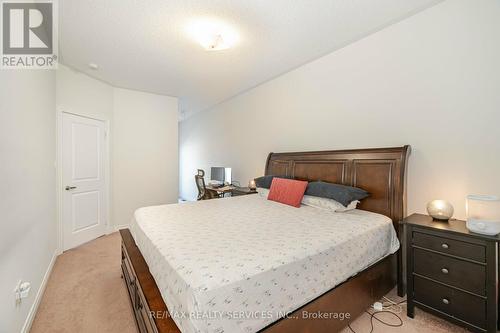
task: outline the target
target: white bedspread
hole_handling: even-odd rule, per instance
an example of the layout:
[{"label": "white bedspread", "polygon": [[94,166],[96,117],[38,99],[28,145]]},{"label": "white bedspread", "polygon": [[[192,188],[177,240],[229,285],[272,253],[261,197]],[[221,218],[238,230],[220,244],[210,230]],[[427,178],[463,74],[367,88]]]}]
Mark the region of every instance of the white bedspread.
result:
[{"label": "white bedspread", "polygon": [[295,208],[267,200],[257,194],[237,197],[180,204],[147,207],[136,210],[131,230],[135,240],[145,259],[174,320],[183,333],[205,332],[216,333],[256,332],[276,320],[285,313],[296,309],[332,288],[398,249],[399,245],[391,220],[384,216],[359,210],[342,213],[337,213],[306,206]]}]

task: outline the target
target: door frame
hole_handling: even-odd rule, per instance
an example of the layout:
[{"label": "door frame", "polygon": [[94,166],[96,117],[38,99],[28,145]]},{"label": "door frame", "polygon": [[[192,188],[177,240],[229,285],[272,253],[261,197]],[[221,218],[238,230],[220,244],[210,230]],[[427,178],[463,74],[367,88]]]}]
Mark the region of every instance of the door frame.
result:
[{"label": "door frame", "polygon": [[56,218],[57,230],[57,253],[60,254],[63,252],[64,231],[63,210],[63,196],[64,192],[63,173],[63,150],[62,146],[63,138],[63,114],[69,114],[90,119],[101,121],[104,123],[105,131],[105,137],[106,153],[104,157],[105,181],[105,195],[107,203],[105,213],[106,218],[105,229],[106,235],[113,231],[110,223],[111,211],[110,168],[110,120],[103,117],[65,110],[56,110],[56,156],[57,160],[55,161],[56,175],[56,194],[57,214]]}]

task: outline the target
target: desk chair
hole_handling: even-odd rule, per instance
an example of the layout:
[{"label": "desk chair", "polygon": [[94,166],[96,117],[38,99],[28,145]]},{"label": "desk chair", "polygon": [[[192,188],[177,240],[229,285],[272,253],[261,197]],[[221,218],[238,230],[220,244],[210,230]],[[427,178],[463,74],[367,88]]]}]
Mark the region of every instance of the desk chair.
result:
[{"label": "desk chair", "polygon": [[195,180],[198,191],[198,195],[197,200],[204,200],[218,198],[221,197],[212,191],[207,191],[204,179],[204,171],[200,169],[198,169],[198,173],[199,174],[195,175]]}]

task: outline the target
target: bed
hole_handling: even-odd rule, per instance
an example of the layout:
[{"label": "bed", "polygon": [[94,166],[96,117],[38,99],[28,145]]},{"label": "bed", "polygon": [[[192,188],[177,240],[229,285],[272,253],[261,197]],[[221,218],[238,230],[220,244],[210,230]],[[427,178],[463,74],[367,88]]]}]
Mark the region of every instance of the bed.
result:
[{"label": "bed", "polygon": [[[332,332],[340,329],[372,303],[393,288],[402,268],[398,263],[399,243],[394,225],[405,215],[405,172],[409,146],[397,148],[295,153],[270,153],[266,163],[266,174],[291,176],[298,179],[317,180],[353,185],[369,191],[371,195],[360,204],[359,209],[344,213],[336,213],[306,206],[298,209],[267,200],[259,195],[244,196],[177,205],[167,205],[142,208],[136,211],[130,229],[121,230],[123,275],[130,294],[140,332],[181,332],[185,333],[206,332]],[[398,291],[402,294],[402,282]]]}]

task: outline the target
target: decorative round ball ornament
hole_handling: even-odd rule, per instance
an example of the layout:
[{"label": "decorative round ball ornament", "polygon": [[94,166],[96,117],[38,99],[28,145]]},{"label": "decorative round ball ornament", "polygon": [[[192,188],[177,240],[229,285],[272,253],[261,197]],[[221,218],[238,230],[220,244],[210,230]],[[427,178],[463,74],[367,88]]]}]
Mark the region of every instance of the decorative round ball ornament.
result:
[{"label": "decorative round ball ornament", "polygon": [[427,211],[430,216],[437,220],[446,221],[447,221],[453,216],[454,210],[453,206],[448,201],[442,200],[433,200],[427,204]]}]

